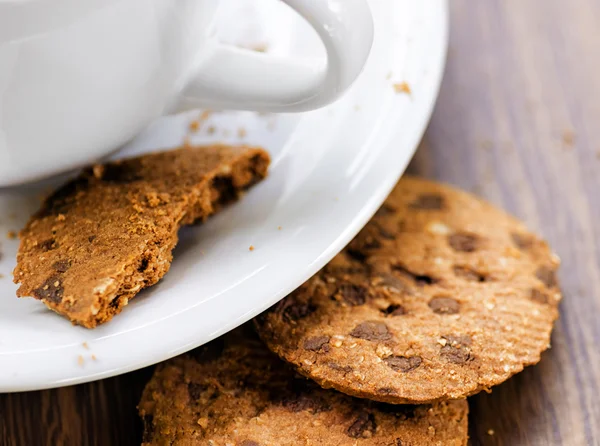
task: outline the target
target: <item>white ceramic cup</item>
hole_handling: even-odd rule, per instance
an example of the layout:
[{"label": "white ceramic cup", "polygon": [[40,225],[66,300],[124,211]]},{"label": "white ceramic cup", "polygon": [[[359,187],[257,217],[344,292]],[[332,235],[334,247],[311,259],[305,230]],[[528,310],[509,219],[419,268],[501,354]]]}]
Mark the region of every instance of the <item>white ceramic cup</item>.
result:
[{"label": "white ceramic cup", "polygon": [[310,22],[321,38],[327,51],[327,61],[299,60],[278,57],[224,45],[215,39],[213,22],[220,0],[0,0],[0,186],[16,185],[85,165],[106,155],[131,139],[153,120],[161,115],[195,107],[207,107],[279,112],[294,112],[314,109],[332,102],[354,82],[367,59],[373,40],[372,17],[366,0],[282,0]]}]

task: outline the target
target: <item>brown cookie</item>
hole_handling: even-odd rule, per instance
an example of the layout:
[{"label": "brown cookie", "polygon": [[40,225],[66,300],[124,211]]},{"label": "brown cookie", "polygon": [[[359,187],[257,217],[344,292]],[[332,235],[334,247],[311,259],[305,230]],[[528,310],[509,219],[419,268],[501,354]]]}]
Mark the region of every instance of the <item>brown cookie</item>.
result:
[{"label": "brown cookie", "polygon": [[32,296],[43,301],[48,307],[70,319],[73,323],[92,328],[111,319],[143,288],[153,285],[168,271],[172,258],[172,251],[177,242],[177,231],[183,225],[203,220],[226,204],[238,198],[241,192],[265,177],[269,161],[268,154],[261,149],[248,147],[211,146],[180,149],[94,166],[52,194],[20,233],[21,240],[14,277],[21,285],[17,293],[19,297]]},{"label": "brown cookie", "polygon": [[322,389],[313,382],[298,375],[287,365],[269,351],[247,327],[243,327],[188,355],[179,357],[160,365],[145,389],[138,409],[145,425],[144,444],[161,445],[265,446],[331,445],[344,446],[376,445],[380,446],[417,445],[467,445],[467,400],[452,401],[420,406],[397,406],[356,399],[340,393]]},{"label": "brown cookie", "polygon": [[300,288],[256,320],[259,333],[272,350],[325,388],[331,387],[351,395],[392,403],[420,403],[465,397],[499,384],[528,365],[538,363],[541,352],[548,348],[553,323],[558,316],[558,304],[561,297],[555,275],[559,260],[543,241],[526,230],[523,225],[503,212],[468,194],[446,186],[412,178],[403,178],[377,214],[342,253]]}]

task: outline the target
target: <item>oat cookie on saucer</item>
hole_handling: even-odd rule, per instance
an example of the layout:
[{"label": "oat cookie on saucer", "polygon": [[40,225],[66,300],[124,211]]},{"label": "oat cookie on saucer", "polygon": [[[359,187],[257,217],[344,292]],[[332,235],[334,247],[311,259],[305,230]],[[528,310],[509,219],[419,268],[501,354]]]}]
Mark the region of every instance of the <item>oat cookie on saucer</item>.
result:
[{"label": "oat cookie on saucer", "polygon": [[210,146],[181,149],[145,155],[135,158],[93,166],[52,194],[20,233],[21,240],[14,277],[21,285],[17,293],[20,297],[33,296],[74,323],[91,328],[108,321],[116,314],[141,290],[156,283],[169,269],[172,259],[172,251],[178,241],[177,232],[181,226],[205,219],[226,204],[238,198],[242,192],[266,176],[270,156],[261,149],[249,147]]}]

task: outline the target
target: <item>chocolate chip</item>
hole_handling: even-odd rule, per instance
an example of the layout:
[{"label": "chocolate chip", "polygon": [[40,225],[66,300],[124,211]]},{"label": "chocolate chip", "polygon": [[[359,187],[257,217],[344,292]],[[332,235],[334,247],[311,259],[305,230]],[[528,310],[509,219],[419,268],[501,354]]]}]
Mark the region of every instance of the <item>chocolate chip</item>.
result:
[{"label": "chocolate chip", "polygon": [[395,389],[387,387],[383,387],[376,390],[380,394],[384,395],[388,395],[395,394],[396,393]]},{"label": "chocolate chip", "polygon": [[384,216],[393,214],[397,211],[396,210],[395,208],[389,205],[384,203],[375,214],[377,216]]},{"label": "chocolate chip", "polygon": [[188,354],[201,364],[206,364],[214,361],[221,357],[225,349],[225,342],[223,337],[219,337],[208,343],[189,352]]},{"label": "chocolate chip", "polygon": [[413,370],[419,367],[422,362],[422,358],[418,356],[407,357],[401,356],[391,356],[384,359],[383,358],[383,362],[395,371],[405,373]]},{"label": "chocolate chip", "polygon": [[454,266],[454,274],[458,277],[465,280],[473,282],[485,282],[487,279],[485,275],[479,273],[468,267],[462,266]]},{"label": "chocolate chip", "polygon": [[362,263],[363,262],[365,261],[367,256],[365,254],[358,250],[351,249],[347,249],[344,251],[346,255],[352,259]]},{"label": "chocolate chip", "polygon": [[336,363],[330,362],[326,364],[326,365],[333,370],[334,370],[345,373],[349,373],[353,371],[353,368],[350,366],[342,366]]},{"label": "chocolate chip", "polygon": [[545,286],[549,288],[553,288],[557,286],[557,281],[555,271],[552,269],[544,266],[540,266],[536,272],[536,276]]},{"label": "chocolate chip", "polygon": [[392,446],[403,446],[403,443],[401,439],[400,438],[396,438],[395,441],[396,442],[391,445]]},{"label": "chocolate chip", "polygon": [[144,429],[142,441],[145,444],[149,444],[153,441],[154,431],[153,416],[151,415],[144,415],[143,418]]},{"label": "chocolate chip", "polygon": [[441,296],[438,296],[431,299],[428,305],[434,313],[442,315],[453,314],[457,314],[460,309],[460,304],[455,299]]},{"label": "chocolate chip", "polygon": [[378,234],[383,238],[389,240],[393,240],[396,238],[394,233],[388,231],[380,224],[373,220],[370,224],[377,229]]},{"label": "chocolate chip", "polygon": [[403,265],[393,265],[393,269],[399,272],[408,278],[412,279],[416,284],[420,286],[429,285],[435,284],[438,280],[428,275],[419,274],[409,270],[408,268]]},{"label": "chocolate chip", "polygon": [[391,304],[386,308],[380,311],[387,316],[396,316],[405,315],[407,312],[404,307],[398,304]]},{"label": "chocolate chip", "polygon": [[474,359],[471,354],[470,347],[472,341],[469,336],[461,335],[447,335],[442,338],[446,340],[446,345],[443,346],[440,351],[440,355],[449,362],[457,364],[464,364],[470,360]]},{"label": "chocolate chip", "polygon": [[324,398],[321,398],[315,395],[304,395],[300,394],[292,398],[283,399],[282,404],[284,407],[292,412],[296,413],[304,411],[309,411],[314,414],[315,414],[331,410],[330,406]]},{"label": "chocolate chip", "polygon": [[549,298],[547,294],[543,292],[536,289],[532,289],[530,295],[531,300],[535,301],[536,302],[544,304],[548,304],[549,302]]},{"label": "chocolate chip", "polygon": [[107,183],[122,184],[130,183],[141,179],[142,177],[132,163],[133,162],[125,163],[118,163],[107,164],[102,167],[101,179]]},{"label": "chocolate chip", "polygon": [[305,302],[297,301],[293,296],[285,299],[278,304],[276,311],[281,313],[284,320],[288,322],[296,322],[308,316],[316,311],[317,307],[309,301]]},{"label": "chocolate chip", "polygon": [[192,401],[195,402],[200,399],[201,394],[206,390],[206,387],[196,383],[192,382],[188,384],[188,393]]},{"label": "chocolate chip", "polygon": [[234,186],[232,176],[216,176],[212,182],[212,188],[218,192],[218,200],[219,204],[224,205],[228,204],[236,200],[238,196],[238,189]]},{"label": "chocolate chip", "polygon": [[140,264],[137,269],[139,273],[140,272],[145,272],[149,265],[149,261],[150,261],[148,257],[143,257],[140,262]]},{"label": "chocolate chip", "polygon": [[87,175],[83,175],[67,183],[56,191],[46,199],[41,210],[35,216],[42,217],[52,215],[65,214],[74,201],[74,198],[78,193],[87,189],[89,184]]},{"label": "chocolate chip", "polygon": [[96,236],[94,235],[88,237],[88,242],[91,243],[96,239]]},{"label": "chocolate chip", "polygon": [[303,344],[303,348],[306,350],[318,352],[319,351],[328,352],[330,349],[329,342],[330,338],[327,336],[317,336],[315,337],[311,337],[306,339]]},{"label": "chocolate chip", "polygon": [[514,243],[519,249],[524,250],[528,250],[533,244],[534,239],[531,235],[525,234],[515,233],[511,233],[511,237]]},{"label": "chocolate chip", "polygon": [[33,290],[33,296],[41,300],[41,299],[45,299],[57,304],[62,301],[64,289],[63,288],[60,281],[60,276],[55,275],[48,278],[40,287]]},{"label": "chocolate chip", "polygon": [[369,251],[370,250],[374,250],[380,248],[381,248],[382,245],[380,241],[376,238],[370,235],[368,235],[363,237],[359,237],[356,239],[360,246],[360,249]]},{"label": "chocolate chip", "polygon": [[258,442],[251,440],[245,440],[238,444],[238,446],[260,446]]},{"label": "chocolate chip", "polygon": [[354,422],[349,426],[346,432],[349,437],[354,438],[370,438],[375,432],[376,426],[374,417],[371,413],[363,412],[358,415],[358,416]]},{"label": "chocolate chip", "polygon": [[38,245],[40,249],[44,252],[45,252],[58,248],[58,244],[55,239],[51,238],[46,240],[42,242]]},{"label": "chocolate chip", "polygon": [[65,273],[71,266],[71,262],[68,260],[60,260],[52,264],[52,268],[59,273]]},{"label": "chocolate chip", "polygon": [[443,209],[445,204],[442,196],[434,194],[425,194],[418,196],[416,200],[409,204],[410,209],[427,210],[439,210]]},{"label": "chocolate chip", "polygon": [[385,273],[379,275],[373,279],[373,285],[387,288],[396,292],[408,292],[409,290],[405,283],[398,278],[391,274]]},{"label": "chocolate chip", "polygon": [[479,237],[473,234],[463,233],[456,233],[448,236],[448,242],[451,247],[456,251],[463,252],[474,252],[478,248],[479,242]]},{"label": "chocolate chip", "polygon": [[338,288],[337,293],[342,296],[344,302],[352,306],[363,305],[366,301],[367,293],[367,289],[361,286],[345,283]]},{"label": "chocolate chip", "polygon": [[371,341],[381,341],[390,340],[392,336],[386,324],[378,321],[367,321],[360,324],[353,329],[349,334],[354,337]]}]

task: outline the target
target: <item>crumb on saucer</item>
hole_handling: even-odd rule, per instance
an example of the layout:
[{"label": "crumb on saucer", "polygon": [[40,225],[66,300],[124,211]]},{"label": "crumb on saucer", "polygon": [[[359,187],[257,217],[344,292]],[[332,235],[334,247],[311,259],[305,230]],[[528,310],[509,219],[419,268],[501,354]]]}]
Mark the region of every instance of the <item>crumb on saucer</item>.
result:
[{"label": "crumb on saucer", "polygon": [[411,95],[412,91],[408,83],[406,82],[400,82],[402,83],[398,83],[394,84],[394,88],[396,93],[403,93]]}]

